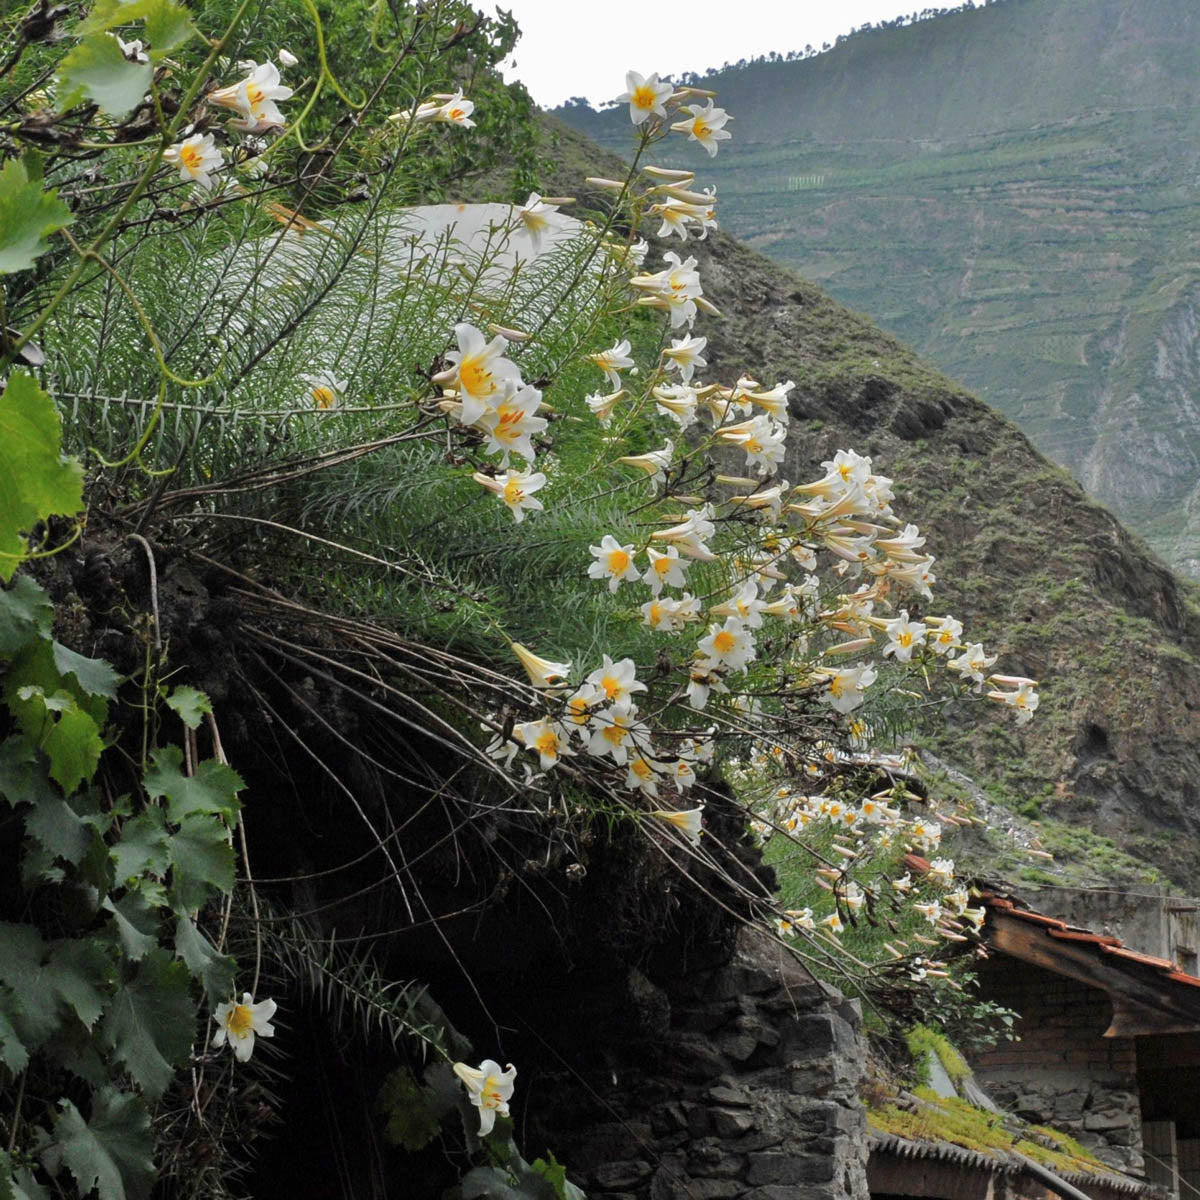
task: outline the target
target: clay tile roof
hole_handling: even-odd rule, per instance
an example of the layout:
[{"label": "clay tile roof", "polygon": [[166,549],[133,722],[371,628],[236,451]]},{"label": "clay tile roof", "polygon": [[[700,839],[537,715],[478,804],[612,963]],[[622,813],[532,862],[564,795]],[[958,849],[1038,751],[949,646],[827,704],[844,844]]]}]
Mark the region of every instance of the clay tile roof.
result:
[{"label": "clay tile roof", "polygon": [[1100,946],[1105,953],[1147,966],[1155,967],[1170,973],[1176,973],[1176,964],[1169,960],[1140,953],[1124,947],[1118,939],[1113,943]]},{"label": "clay tile roof", "polygon": [[1142,967],[1151,968],[1171,983],[1200,988],[1200,978],[1181,972],[1176,963],[1166,959],[1141,953],[1124,946],[1119,938],[1070,925],[1063,921],[1032,909],[1019,898],[985,890],[980,892],[980,903],[986,908],[1004,916],[1043,928],[1049,939],[1087,945],[1095,945],[1100,954]]},{"label": "clay tile roof", "polygon": [[1058,940],[1066,940],[1097,944],[1103,947],[1121,947],[1120,939],[1107,935],[1098,935],[1090,932],[1073,929],[1050,929],[1049,936]]}]

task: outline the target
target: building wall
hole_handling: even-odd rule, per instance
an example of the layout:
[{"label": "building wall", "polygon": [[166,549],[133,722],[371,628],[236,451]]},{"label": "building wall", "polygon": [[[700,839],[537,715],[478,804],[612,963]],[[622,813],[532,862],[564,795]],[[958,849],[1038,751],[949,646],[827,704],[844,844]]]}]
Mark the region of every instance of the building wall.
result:
[{"label": "building wall", "polygon": [[1107,993],[999,954],[979,966],[980,994],[1021,1014],[1014,1028],[1020,1039],[971,1057],[978,1081],[999,1105],[1031,1122],[1049,1124],[1068,1133],[1103,1160],[1118,1168],[1140,1174],[1144,1168],[1134,1039],[1102,1037],[1113,1016]]},{"label": "building wall", "polygon": [[743,930],[733,961],[714,969],[683,973],[658,987],[641,975],[636,982],[642,1009],[657,1013],[655,1029],[631,1030],[604,1073],[583,1079],[574,1072],[542,1081],[542,1108],[554,1129],[545,1138],[594,1200],[867,1200],[865,1111],[857,1096],[867,1054],[857,1005],[816,981],[786,952],[760,934]]}]

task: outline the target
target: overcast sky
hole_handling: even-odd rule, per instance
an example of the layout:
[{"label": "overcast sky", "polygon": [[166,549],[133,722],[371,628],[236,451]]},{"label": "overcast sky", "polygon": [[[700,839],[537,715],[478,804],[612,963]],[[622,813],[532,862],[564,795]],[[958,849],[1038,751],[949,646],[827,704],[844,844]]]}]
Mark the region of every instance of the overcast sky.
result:
[{"label": "overcast sky", "polygon": [[[499,0],[503,8],[512,10],[523,33],[505,77],[522,79],[539,105],[551,108],[570,96],[582,95],[595,102],[614,98],[625,90],[625,72],[630,69],[676,75],[776,51],[782,53],[811,44],[816,47],[857,26],[927,7],[923,0],[761,0],[689,0],[685,3],[662,5],[639,0]],[[937,7],[951,7],[956,0],[943,0]]]}]

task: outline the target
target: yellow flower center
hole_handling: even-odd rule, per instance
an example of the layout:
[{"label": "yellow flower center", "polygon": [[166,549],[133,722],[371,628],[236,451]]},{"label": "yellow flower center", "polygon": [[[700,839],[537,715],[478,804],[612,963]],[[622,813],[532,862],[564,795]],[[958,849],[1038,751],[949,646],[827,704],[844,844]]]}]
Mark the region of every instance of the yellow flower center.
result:
[{"label": "yellow flower center", "polygon": [[745,448],[748,453],[761,453],[763,449],[762,444],[755,439],[749,439],[745,444]]},{"label": "yellow flower center", "polygon": [[836,698],[840,698],[845,690],[845,683],[841,676],[834,676],[830,681],[830,693]]},{"label": "yellow flower center", "polygon": [[692,133],[698,140],[702,140],[711,133],[711,128],[702,118],[698,118],[693,122],[692,129]]},{"label": "yellow flower center", "polygon": [[264,103],[265,97],[263,90],[257,86],[247,88],[247,101],[253,110]]},{"label": "yellow flower center", "polygon": [[901,633],[897,639],[898,644],[903,648],[907,648],[913,644],[913,634],[909,631],[906,630]]},{"label": "yellow flower center", "polygon": [[474,396],[483,396],[490,395],[495,389],[491,374],[478,358],[466,358],[459,365],[459,380],[463,390]]},{"label": "yellow flower center", "polygon": [[647,85],[642,85],[634,90],[632,97],[633,102],[636,107],[647,110],[653,109],[656,103],[655,91]]},{"label": "yellow flower center", "polygon": [[201,169],[202,155],[198,148],[193,145],[183,145],[178,152],[181,164],[191,172],[196,173]]},{"label": "yellow flower center", "polygon": [[654,564],[654,568],[657,574],[661,577],[665,577],[670,571],[672,567],[673,561],[670,557],[663,557],[656,560]]},{"label": "yellow flower center", "polygon": [[241,1038],[245,1037],[252,1032],[253,1016],[251,1008],[247,1005],[239,1004],[234,1006],[227,1016],[225,1021],[226,1029],[235,1036]]},{"label": "yellow flower center", "polygon": [[603,735],[611,744],[620,746],[630,731],[628,729],[618,724],[612,724],[604,728]]},{"label": "yellow flower center", "polygon": [[314,402],[319,409],[328,409],[334,406],[335,401],[335,397],[333,389],[324,385],[316,385],[312,387],[312,394]]},{"label": "yellow flower center", "polygon": [[554,731],[547,729],[537,737],[535,747],[539,753],[547,757],[557,757],[558,738]]},{"label": "yellow flower center", "polygon": [[525,493],[518,482],[513,479],[509,479],[505,485],[503,494],[503,498],[506,504],[513,505],[520,504],[525,498]]},{"label": "yellow flower center", "polygon": [[649,622],[652,627],[657,627],[661,620],[663,615],[662,605],[656,603],[651,603],[649,611]]},{"label": "yellow flower center", "polygon": [[722,654],[728,653],[734,649],[736,645],[736,639],[733,633],[726,630],[722,630],[715,635],[713,643],[715,649]]},{"label": "yellow flower center", "polygon": [[502,1094],[499,1090],[499,1082],[494,1076],[490,1076],[485,1079],[480,1098],[480,1107],[494,1109],[499,1107],[503,1102]]},{"label": "yellow flower center", "polygon": [[[630,768],[639,779],[645,780],[650,778],[653,774],[653,768],[642,758],[638,758],[631,763]],[[667,818],[674,824],[678,824],[678,821]]]},{"label": "yellow flower center", "polygon": [[614,699],[622,689],[622,685],[616,677],[609,675],[601,678],[601,686],[605,692],[607,697],[610,701]]},{"label": "yellow flower center", "polygon": [[623,573],[629,568],[631,560],[629,554],[623,549],[619,549],[609,553],[608,560],[608,568],[610,573],[614,575]]},{"label": "yellow flower center", "polygon": [[525,409],[502,405],[498,410],[498,422],[494,434],[497,440],[508,443],[518,440],[521,435],[520,425],[525,416]]}]

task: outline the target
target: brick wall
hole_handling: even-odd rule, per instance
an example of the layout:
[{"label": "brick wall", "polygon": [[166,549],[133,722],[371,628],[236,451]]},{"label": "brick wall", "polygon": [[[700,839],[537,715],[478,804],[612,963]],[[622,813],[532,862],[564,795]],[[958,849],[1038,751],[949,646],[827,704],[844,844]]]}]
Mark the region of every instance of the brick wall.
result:
[{"label": "brick wall", "polygon": [[1048,1124],[1068,1132],[1102,1159],[1124,1170],[1143,1172],[1135,1042],[1131,1039],[1102,1037],[1113,1016],[1107,993],[999,954],[979,966],[980,995],[1019,1013],[1015,1028],[1019,1040],[973,1056],[971,1062],[980,1083],[999,1105],[1032,1122]]}]

